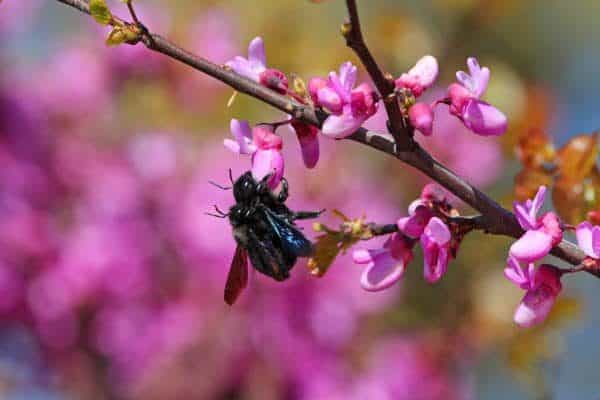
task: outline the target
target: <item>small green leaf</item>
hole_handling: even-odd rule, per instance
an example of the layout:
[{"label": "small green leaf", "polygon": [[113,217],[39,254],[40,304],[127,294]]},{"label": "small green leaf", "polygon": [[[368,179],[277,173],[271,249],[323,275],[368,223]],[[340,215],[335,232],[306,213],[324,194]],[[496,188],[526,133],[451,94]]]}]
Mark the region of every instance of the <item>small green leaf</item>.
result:
[{"label": "small green leaf", "polygon": [[115,46],[124,43],[126,39],[126,35],[121,27],[117,26],[112,29],[108,36],[106,40],[106,44],[109,46]]},{"label": "small green leaf", "polygon": [[311,273],[316,276],[321,277],[326,273],[339,254],[343,254],[355,244],[361,240],[367,240],[373,237],[373,235],[369,228],[369,224],[365,223],[364,217],[354,219],[350,219],[338,210],[333,210],[333,214],[342,220],[339,230],[332,229],[322,224],[318,223],[313,224],[313,229],[318,232],[324,232],[316,238],[315,251],[313,255],[308,261],[307,265]]},{"label": "small green leaf", "polygon": [[140,39],[140,34],[139,29],[134,25],[129,24],[127,25],[123,25],[115,26],[109,34],[106,40],[106,44],[110,46],[114,46],[119,45],[123,43],[134,44],[138,43]]},{"label": "small green leaf", "polygon": [[112,15],[109,9],[104,0],[90,0],[89,7],[90,5],[90,13],[95,20],[100,24],[104,25],[108,25],[112,20]]}]

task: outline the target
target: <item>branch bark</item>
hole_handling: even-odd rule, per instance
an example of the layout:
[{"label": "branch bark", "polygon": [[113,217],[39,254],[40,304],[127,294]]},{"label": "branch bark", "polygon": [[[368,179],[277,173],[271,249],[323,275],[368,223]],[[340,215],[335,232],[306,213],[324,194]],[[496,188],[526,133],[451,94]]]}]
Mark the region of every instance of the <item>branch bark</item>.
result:
[{"label": "branch bark", "polygon": [[349,22],[343,25],[342,32],[346,40],[346,44],[354,51],[367,71],[378,91],[385,107],[388,118],[389,129],[397,144],[399,150],[410,150],[413,146],[413,131],[410,127],[406,125],[396,97],[394,93],[395,87],[393,79],[386,76],[377,63],[366,43],[363,36],[356,1],[354,0],[347,0],[346,2],[349,18]]},{"label": "branch bark", "polygon": [[[417,169],[481,213],[481,217],[477,227],[488,233],[518,238],[524,233],[514,215],[485,194],[467,182],[435,159],[415,142],[410,149],[398,151],[395,141],[386,134],[359,128],[349,139],[392,156]],[[183,49],[157,34],[144,33],[140,41],[151,50],[156,51],[181,62],[226,84],[238,91],[253,97],[301,120],[320,128],[327,115],[326,113],[290,99],[237,74],[232,71],[193,54]],[[572,243],[564,240],[551,251],[554,256],[573,265],[580,265],[585,257],[584,252]],[[88,14],[90,14],[88,0],[56,0]],[[355,7],[350,9],[352,15],[356,10],[354,1],[347,2]],[[599,278],[600,272],[585,270]]]}]

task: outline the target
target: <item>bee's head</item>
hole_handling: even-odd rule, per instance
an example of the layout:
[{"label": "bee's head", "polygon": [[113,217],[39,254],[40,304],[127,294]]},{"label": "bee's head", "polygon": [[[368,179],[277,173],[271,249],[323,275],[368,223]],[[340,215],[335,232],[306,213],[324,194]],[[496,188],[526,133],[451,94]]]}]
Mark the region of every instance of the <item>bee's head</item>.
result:
[{"label": "bee's head", "polygon": [[251,172],[249,171],[239,177],[235,182],[233,186],[233,191],[234,197],[237,202],[246,202],[257,196],[257,183],[252,176]]}]

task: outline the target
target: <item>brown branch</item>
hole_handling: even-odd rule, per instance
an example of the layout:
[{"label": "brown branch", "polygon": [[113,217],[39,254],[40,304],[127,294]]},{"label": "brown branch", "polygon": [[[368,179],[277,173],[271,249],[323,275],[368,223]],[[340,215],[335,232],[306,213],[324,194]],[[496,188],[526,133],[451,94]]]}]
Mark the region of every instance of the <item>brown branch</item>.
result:
[{"label": "brown branch", "polygon": [[394,93],[395,87],[394,81],[391,77],[387,77],[380,68],[365,42],[362,32],[356,1],[354,0],[347,0],[346,3],[350,20],[342,26],[342,32],[346,40],[346,44],[355,52],[363,64],[376,87],[381,97],[387,113],[389,123],[388,127],[398,146],[398,150],[410,150],[413,145],[413,131],[410,127],[406,125],[396,97]]},{"label": "brown branch", "polygon": [[[396,151],[396,143],[384,134],[360,128],[348,138],[392,156],[419,170],[482,214],[477,227],[488,233],[518,238],[524,233],[514,215],[478,189],[472,186],[436,160],[415,142],[411,150]],[[162,53],[212,77],[230,86],[236,90],[251,96],[309,124],[320,127],[327,114],[281,95],[226,68],[194,55],[156,34],[144,33],[141,40],[149,49]],[[573,265],[580,265],[585,257],[581,249],[568,241],[564,240],[551,251],[553,255]],[[86,0],[56,0],[88,14],[90,9]],[[600,278],[600,272],[587,271]]]}]

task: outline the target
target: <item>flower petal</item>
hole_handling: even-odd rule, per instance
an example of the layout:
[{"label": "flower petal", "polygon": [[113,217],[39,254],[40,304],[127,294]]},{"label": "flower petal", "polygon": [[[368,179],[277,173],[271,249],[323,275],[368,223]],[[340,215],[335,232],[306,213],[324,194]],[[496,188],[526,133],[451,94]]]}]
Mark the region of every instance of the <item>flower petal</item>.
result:
[{"label": "flower petal", "polygon": [[[249,121],[233,119],[230,122],[230,130],[235,139],[239,146],[239,154],[252,154],[255,150],[255,146],[251,145],[252,130],[248,122]],[[226,146],[232,150],[233,149],[226,144]]]},{"label": "flower petal", "polygon": [[428,242],[428,238],[424,235],[420,238],[424,253],[424,278],[429,283],[434,283],[440,280],[447,270],[449,259],[448,249],[444,248],[441,248],[431,242]]},{"label": "flower petal", "polygon": [[530,218],[535,220],[537,218],[537,214],[538,214],[545,201],[546,192],[547,190],[546,186],[542,185],[543,186],[540,186],[532,202],[531,201],[530,212]]},{"label": "flower petal", "polygon": [[420,59],[412,69],[408,71],[408,74],[416,77],[419,84],[425,89],[429,88],[434,84],[439,72],[439,68],[438,63],[436,58],[430,55],[426,55]]},{"label": "flower petal", "polygon": [[357,67],[352,64],[352,63],[348,61],[342,64],[339,71],[339,79],[342,86],[345,92],[349,93],[354,86],[357,78]]},{"label": "flower petal", "polygon": [[531,283],[529,277],[520,265],[517,259],[513,257],[509,257],[507,264],[507,266],[504,270],[504,274],[506,278],[521,288],[526,290],[530,288]]},{"label": "flower petal", "polygon": [[348,137],[357,130],[361,126],[365,119],[361,117],[359,118],[353,116],[350,111],[345,109],[343,114],[339,115],[330,115],[324,122],[322,129],[322,133],[329,137],[338,139]]},{"label": "flower petal", "polygon": [[407,266],[404,261],[393,258],[389,252],[385,252],[376,256],[373,262],[369,264],[362,274],[360,282],[363,289],[370,291],[378,291],[383,290],[389,287],[399,280],[403,275]]},{"label": "flower petal", "polygon": [[576,235],[579,247],[582,249],[587,256],[597,259],[600,258],[600,252],[598,252],[594,245],[594,236],[600,236],[600,229],[596,229],[598,232],[598,234],[594,235],[594,229],[599,227],[593,227],[591,223],[587,221],[584,221],[577,226],[576,231]]},{"label": "flower petal", "polygon": [[269,187],[272,189],[276,188],[283,176],[284,170],[284,161],[283,157],[279,151],[274,149],[265,150],[259,149],[254,154],[252,158],[252,174],[255,180],[259,181],[271,173],[272,175],[268,182]]},{"label": "flower petal", "polygon": [[535,290],[531,290],[527,292],[518,307],[514,315],[514,320],[520,327],[531,327],[544,321],[548,315],[556,299],[556,295],[549,291],[543,286]]},{"label": "flower petal", "polygon": [[252,132],[253,141],[258,148],[264,150],[273,149],[277,150],[281,150],[283,145],[282,138],[272,130],[264,126],[255,126]]},{"label": "flower petal", "polygon": [[409,217],[404,217],[399,219],[397,223],[398,229],[406,235],[414,239],[419,238],[423,233],[425,227],[433,215],[432,211],[427,207],[423,205],[419,205],[411,212]]},{"label": "flower petal", "polygon": [[485,102],[474,99],[470,99],[464,104],[462,112],[462,119],[466,127],[473,131],[475,133],[484,136],[490,136],[501,135],[506,131],[508,122],[506,117],[500,110]]},{"label": "flower petal", "polygon": [[358,249],[353,251],[352,256],[354,262],[358,264],[365,264],[369,263],[373,261],[372,252],[371,250],[363,249]]},{"label": "flower petal", "polygon": [[424,230],[423,235],[428,237],[428,238],[439,246],[444,246],[450,242],[451,238],[451,233],[449,229],[445,223],[438,217],[434,217],[429,220]]},{"label": "flower petal", "polygon": [[226,148],[235,153],[240,154],[241,154],[240,148],[240,144],[236,141],[229,139],[224,139],[223,143]]},{"label": "flower petal", "polygon": [[259,73],[253,69],[251,63],[246,59],[237,55],[233,60],[227,62],[226,65],[230,68],[237,73],[250,79],[258,83],[260,79]]},{"label": "flower petal", "polygon": [[320,153],[320,149],[318,137],[316,135],[311,137],[308,136],[298,137],[301,149],[303,161],[306,167],[310,169],[315,167],[319,159]]},{"label": "flower petal", "polygon": [[475,88],[473,93],[477,98],[481,98],[485,92],[487,88],[489,82],[490,76],[490,70],[486,67],[480,67],[480,66],[476,58],[471,57],[467,59],[467,64],[472,78],[475,84]]},{"label": "flower petal", "polygon": [[509,252],[510,255],[516,257],[519,261],[526,262],[534,262],[546,256],[550,251],[552,247],[552,236],[549,235],[542,231],[536,230],[529,230],[519,239],[514,243],[512,245]]},{"label": "flower petal", "polygon": [[410,108],[408,113],[410,122],[414,128],[421,132],[424,136],[431,136],[433,127],[433,117],[434,119],[433,111],[429,104],[423,103],[416,103]]},{"label": "flower petal", "polygon": [[325,108],[334,113],[342,112],[343,104],[342,99],[335,90],[328,86],[322,88],[317,91],[317,104]]},{"label": "flower petal", "polygon": [[529,230],[536,229],[538,224],[535,216],[531,220],[530,210],[522,204],[517,202],[513,202],[513,207],[516,217],[521,227],[525,230]]},{"label": "flower petal", "polygon": [[263,39],[260,37],[255,37],[250,43],[248,49],[248,59],[253,70],[266,69],[266,54]]}]

